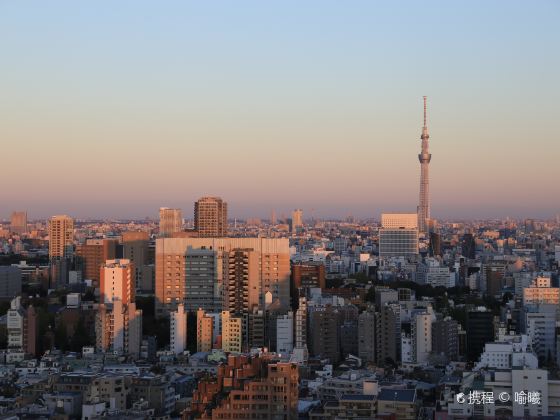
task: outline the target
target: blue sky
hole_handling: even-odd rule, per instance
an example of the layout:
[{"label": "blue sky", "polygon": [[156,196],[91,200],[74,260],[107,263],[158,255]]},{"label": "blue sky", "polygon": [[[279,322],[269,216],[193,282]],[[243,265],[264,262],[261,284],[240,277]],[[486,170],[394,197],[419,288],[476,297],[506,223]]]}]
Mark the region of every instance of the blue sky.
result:
[{"label": "blue sky", "polygon": [[273,207],[280,214],[298,206],[321,217],[353,215],[376,218],[381,211],[414,211],[417,206],[422,96],[428,94],[432,160],[431,168],[432,214],[440,218],[493,217],[549,217],[560,212],[558,147],[560,3],[553,1],[501,1],[485,2],[269,1],[163,2],[143,1],[50,2],[0,1],[0,137],[2,141],[4,186],[0,203],[0,217],[7,217],[13,209],[27,209],[31,218],[64,212],[80,217],[154,217],[159,206],[179,206],[189,215],[195,198],[209,194],[222,196],[229,203],[232,216],[267,216]]}]

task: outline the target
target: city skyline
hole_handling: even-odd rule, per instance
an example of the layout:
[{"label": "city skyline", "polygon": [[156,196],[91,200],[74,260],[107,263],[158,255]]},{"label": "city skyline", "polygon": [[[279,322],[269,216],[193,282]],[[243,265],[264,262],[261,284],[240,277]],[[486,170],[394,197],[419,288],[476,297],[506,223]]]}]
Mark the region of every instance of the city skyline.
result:
[{"label": "city skyline", "polygon": [[[159,207],[181,208],[188,216],[196,198],[215,194],[230,204],[230,218],[268,217],[272,208],[280,215],[299,208],[320,218],[378,218],[382,212],[412,212],[418,207],[418,131],[422,128],[421,96],[429,96],[431,148],[437,159],[429,166],[432,215],[433,219],[552,218],[560,211],[560,197],[551,193],[559,176],[556,118],[560,88],[556,81],[560,60],[552,53],[560,38],[555,26],[559,4],[545,1],[533,5],[478,2],[450,7],[441,1],[401,6],[357,1],[351,8],[323,1],[317,14],[318,3],[264,5],[247,1],[247,9],[227,4],[213,5],[170,3],[167,9],[136,1],[134,8],[112,4],[112,14],[100,14],[98,6],[60,2],[53,6],[5,3],[0,6],[0,34],[5,41],[5,64],[0,70],[0,136],[3,140],[5,186],[0,204],[0,218],[8,218],[13,210],[27,209],[30,220],[63,213],[79,218],[156,218]],[[48,172],[50,184],[40,182]]]}]

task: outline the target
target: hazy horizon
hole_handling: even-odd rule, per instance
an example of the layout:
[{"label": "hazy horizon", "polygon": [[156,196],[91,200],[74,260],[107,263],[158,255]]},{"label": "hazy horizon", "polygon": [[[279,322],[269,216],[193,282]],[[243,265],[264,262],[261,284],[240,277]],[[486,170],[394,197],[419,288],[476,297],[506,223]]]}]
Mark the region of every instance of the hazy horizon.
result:
[{"label": "hazy horizon", "polygon": [[550,219],[560,212],[558,118],[560,107],[560,56],[555,52],[560,42],[558,1],[449,3],[442,1],[389,3],[361,1],[209,2],[202,3],[133,1],[84,3],[59,1],[46,3],[4,2],[0,4],[0,41],[4,59],[0,71],[0,131],[3,181],[0,196],[0,219],[7,219],[13,210],[27,210],[30,220],[63,213],[79,218],[156,218],[159,206],[181,207],[185,218],[192,218],[194,200],[204,195],[218,195],[228,202],[230,218],[268,217],[273,208],[278,217],[300,207],[308,219],[313,208],[317,218],[379,218],[380,212],[415,212],[418,201],[422,95],[427,95],[431,153],[430,176],[432,217],[445,220],[512,218]]}]

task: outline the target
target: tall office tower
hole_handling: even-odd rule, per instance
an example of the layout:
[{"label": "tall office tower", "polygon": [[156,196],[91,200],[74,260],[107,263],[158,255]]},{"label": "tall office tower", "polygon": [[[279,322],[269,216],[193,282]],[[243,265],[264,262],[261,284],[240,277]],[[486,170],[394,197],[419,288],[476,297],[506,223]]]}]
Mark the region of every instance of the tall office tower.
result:
[{"label": "tall office tower", "polygon": [[197,249],[188,247],[185,256],[185,276],[188,280],[185,284],[185,308],[189,311],[195,311],[200,308],[209,312],[220,312],[222,307],[221,300],[221,288],[218,282],[218,261],[217,252],[211,249]]},{"label": "tall office tower", "polygon": [[424,364],[428,362],[428,358],[432,350],[432,323],[434,319],[433,313],[430,306],[428,311],[416,314],[413,318],[411,324],[412,345],[413,359],[416,364]]},{"label": "tall office tower", "polygon": [[194,204],[195,229],[198,233],[199,237],[207,238],[214,237],[223,237],[227,236],[227,203],[218,197],[202,197]]},{"label": "tall office tower", "polygon": [[372,310],[368,310],[360,314],[358,320],[358,356],[366,363],[375,363],[375,314]]},{"label": "tall office tower", "polygon": [[34,307],[31,304],[26,310],[21,304],[21,297],[17,296],[11,301],[10,308],[7,312],[7,344],[9,349],[19,350],[27,354],[35,356],[36,352],[37,332],[37,319]]},{"label": "tall office tower", "polygon": [[459,339],[458,335],[459,331],[459,324],[454,320],[450,318],[446,318],[448,319],[438,320],[432,323],[432,352],[437,355],[445,355],[449,361],[454,361],[458,360],[459,352]]},{"label": "tall office tower", "polygon": [[159,233],[160,237],[171,237],[174,233],[182,231],[182,213],[180,209],[174,209],[165,207],[161,207],[159,211],[159,215],[160,219],[159,224]]},{"label": "tall office tower", "polygon": [[277,219],[275,210],[272,210],[271,213],[270,224],[272,225],[276,225],[277,223]]},{"label": "tall office tower", "polygon": [[418,229],[417,224],[418,218],[416,214],[384,214],[381,215],[381,227],[379,231],[379,256],[384,257],[415,257],[418,253]]},{"label": "tall office tower", "polygon": [[187,342],[187,311],[186,313],[184,305],[180,304],[177,309],[177,311],[171,312],[170,317],[170,346],[171,350],[177,355],[183,353],[186,348]]},{"label": "tall office tower", "polygon": [[311,346],[311,351],[314,356],[319,356],[330,359],[330,363],[335,364],[339,362],[341,354],[339,334],[339,312],[330,305],[323,308],[319,308],[310,313],[310,332],[311,338],[310,342]]},{"label": "tall office tower", "polygon": [[121,259],[114,260],[108,260],[100,267],[100,303],[111,303],[115,300],[119,300],[125,305],[135,302],[135,294],[133,269],[133,265],[129,260]]},{"label": "tall office tower", "polygon": [[430,232],[429,239],[429,255],[433,257],[434,256],[442,256],[441,245],[441,235],[438,233],[434,232]]},{"label": "tall office tower", "polygon": [[129,260],[133,263],[135,271],[135,287],[137,291],[153,292],[154,288],[154,266],[149,264],[149,233],[147,232],[127,231],[122,233],[123,258]]},{"label": "tall office tower", "polygon": [[14,233],[20,234],[27,233],[27,213],[24,211],[14,211],[11,216],[10,231]]},{"label": "tall office tower", "polygon": [[[269,316],[267,320],[265,311],[259,309],[256,305],[251,312],[247,314],[242,314],[247,328],[244,329],[244,336],[243,343],[246,343],[248,349],[257,348],[263,348],[268,344],[265,340],[271,335],[269,331],[267,331],[266,321],[276,317],[274,316]],[[276,327],[274,323],[274,334],[276,331]]]},{"label": "tall office tower", "polygon": [[213,325],[214,321],[213,317],[207,315],[203,309],[197,309],[197,352],[210,352],[213,346]]},{"label": "tall office tower", "polygon": [[76,248],[76,254],[78,263],[81,267],[83,278],[92,280],[99,281],[100,277],[101,267],[106,261],[115,259],[116,253],[117,239],[86,239],[85,244],[79,245]]},{"label": "tall office tower", "polygon": [[376,332],[376,339],[375,348],[377,365],[381,366],[385,366],[392,363],[397,364],[400,358],[401,352],[400,343],[401,345],[401,332],[400,309],[400,305],[395,303],[388,303],[381,307],[378,313],[376,313],[376,322],[375,326]]},{"label": "tall office tower", "polygon": [[276,319],[276,344],[275,348],[277,353],[282,354],[290,354],[294,347],[294,321],[293,314],[291,311],[286,314],[278,316]]},{"label": "tall office tower", "polygon": [[52,217],[49,221],[48,227],[49,237],[49,258],[61,258],[69,256],[71,254],[72,250],[74,235],[74,220],[70,217],[66,215],[58,215]]},{"label": "tall office tower", "polygon": [[[192,278],[205,284],[204,295],[212,286],[214,298],[214,311],[223,304],[228,308],[237,311],[240,307],[248,310],[256,303],[264,310],[265,293],[270,292],[273,300],[278,299],[281,309],[288,310],[290,305],[290,279],[289,240],[285,238],[272,239],[268,238],[160,238],[156,242],[156,317],[166,317],[170,311],[175,310],[179,303],[184,303],[188,306],[190,301],[208,301],[198,299],[197,290],[188,286]],[[204,274],[193,278],[195,265],[190,257],[196,255],[195,250],[213,250],[215,254],[215,272],[212,276]],[[247,299],[236,296],[237,291],[229,289],[246,282]],[[199,266],[208,268],[211,262],[204,262]],[[240,278],[247,275],[247,279]],[[190,263],[191,269],[187,269]]]},{"label": "tall office tower", "polygon": [[295,209],[292,213],[292,215],[291,232],[295,233],[296,232],[303,227],[303,210],[299,209]]},{"label": "tall office tower", "polygon": [[142,335],[142,310],[137,310],[135,304],[134,271],[133,264],[128,260],[109,260],[101,267],[100,284],[100,301],[96,323],[96,346],[99,351],[105,352],[111,350],[119,354],[129,354],[137,357],[140,351]]},{"label": "tall office tower", "polygon": [[476,257],[476,245],[473,233],[465,233],[461,239],[461,243],[462,255],[467,258],[474,260]]},{"label": "tall office tower", "polygon": [[424,104],[424,124],[422,129],[421,142],[421,152],[418,156],[421,166],[420,189],[418,212],[418,223],[420,232],[427,232],[430,221],[430,207],[429,184],[429,164],[431,160],[431,155],[429,152],[429,137],[427,125],[427,97],[423,96]]},{"label": "tall office tower", "polygon": [[234,316],[228,311],[221,311],[222,333],[222,350],[226,352],[241,353],[243,349],[243,342],[242,338],[244,334],[243,328],[244,320],[240,317]]},{"label": "tall office tower", "polygon": [[303,297],[299,297],[298,308],[295,315],[295,349],[302,349],[307,348],[307,301],[306,297],[301,296]]},{"label": "tall office tower", "polygon": [[310,262],[306,263],[297,263],[292,265],[291,270],[291,279],[290,290],[293,308],[298,308],[298,300],[300,295],[305,295],[308,288],[319,288],[324,289],[325,287],[326,271],[324,263]]},{"label": "tall office tower", "polygon": [[491,296],[499,295],[501,291],[504,284],[504,280],[506,272],[506,265],[505,261],[492,261],[482,265],[481,289]]},{"label": "tall office tower", "polygon": [[531,341],[534,353],[543,361],[549,360],[555,357],[556,335],[556,323],[558,308],[558,304],[542,304],[538,305],[529,305],[523,309],[525,320],[525,330]]},{"label": "tall office tower", "polygon": [[253,311],[253,308],[259,306],[259,254],[252,249],[234,249],[228,253],[228,271],[227,282],[224,286],[226,291],[224,294],[224,309],[236,314],[247,314]]},{"label": "tall office tower", "polygon": [[494,317],[492,313],[484,308],[480,310],[472,311],[467,312],[466,323],[467,345],[467,360],[475,362],[478,361],[486,343],[494,341]]}]

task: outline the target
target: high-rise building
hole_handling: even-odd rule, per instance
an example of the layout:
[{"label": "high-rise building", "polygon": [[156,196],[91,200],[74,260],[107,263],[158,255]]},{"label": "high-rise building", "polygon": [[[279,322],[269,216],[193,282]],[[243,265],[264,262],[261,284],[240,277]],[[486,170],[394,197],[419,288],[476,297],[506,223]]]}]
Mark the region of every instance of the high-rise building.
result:
[{"label": "high-rise building", "polygon": [[277,223],[277,219],[275,210],[272,210],[271,213],[270,224],[272,225],[276,225]]},{"label": "high-rise building", "polygon": [[421,142],[421,152],[418,156],[421,166],[420,188],[418,212],[418,223],[420,232],[427,232],[430,222],[431,215],[430,214],[429,174],[429,164],[431,160],[431,155],[429,152],[429,137],[427,125],[427,97],[424,95],[424,124],[422,129]]},{"label": "high-rise building", "polygon": [[411,323],[412,347],[412,353],[414,362],[418,364],[424,364],[428,362],[428,358],[432,350],[432,323],[434,319],[434,315],[430,308],[427,312],[418,313],[414,316]]},{"label": "high-rise building", "polygon": [[292,265],[291,270],[291,281],[290,290],[293,308],[297,308],[299,296],[306,294],[305,290],[299,290],[301,289],[318,288],[323,289],[325,288],[326,270],[324,263],[312,262],[307,262],[305,263],[297,263]]},{"label": "high-rise building", "polygon": [[[254,306],[251,312],[247,314],[242,314],[246,327],[243,332],[243,343],[246,344],[246,348],[250,349],[255,348],[262,348],[267,345],[265,340],[268,338],[270,343],[272,334],[271,333],[271,328],[267,329],[267,318],[265,315],[265,311],[260,309],[256,306]],[[275,334],[276,330],[276,326],[274,323],[274,329],[273,333]],[[270,347],[274,347],[272,344]],[[269,319],[273,317],[269,317]]]},{"label": "high-rise building", "polygon": [[473,233],[465,233],[462,238],[461,241],[461,245],[462,253],[466,258],[474,260],[476,257],[476,244]]},{"label": "high-rise building", "polygon": [[21,303],[21,297],[17,296],[11,301],[10,308],[7,312],[7,344],[9,349],[18,350],[30,355],[36,356],[37,328],[37,319],[34,307],[31,304],[26,310]]},{"label": "high-rise building", "polygon": [[493,296],[499,295],[501,291],[504,284],[504,279],[506,271],[506,263],[501,261],[493,261],[482,265],[482,274],[481,278],[482,288],[488,295]]},{"label": "high-rise building", "polygon": [[197,352],[208,352],[212,350],[213,344],[213,330],[214,318],[207,315],[203,309],[197,309]]},{"label": "high-rise building", "polygon": [[341,354],[339,334],[339,312],[330,305],[320,309],[312,311],[309,317],[310,321],[311,351],[315,356],[320,356],[329,359],[331,363],[335,364],[340,361]]},{"label": "high-rise building", "polygon": [[182,213],[180,209],[176,209],[164,207],[159,209],[159,215],[160,219],[159,224],[159,233],[160,237],[171,237],[174,233],[182,231]]},{"label": "high-rise building", "polygon": [[558,305],[560,302],[560,288],[555,287],[551,287],[551,279],[547,277],[537,277],[529,286],[523,289],[523,305],[540,304],[547,304]]},{"label": "high-rise building", "polygon": [[222,333],[222,348],[223,352],[240,353],[243,351],[243,318],[237,316],[233,316],[229,311],[221,311]]},{"label": "high-rise building", "polygon": [[385,366],[392,363],[397,365],[402,351],[400,347],[401,339],[400,305],[395,303],[387,303],[381,307],[376,315],[376,339],[375,348],[377,365],[381,366]]},{"label": "high-rise building", "polygon": [[467,312],[466,323],[467,345],[467,359],[470,361],[478,361],[479,358],[484,349],[485,343],[494,341],[494,317],[492,313],[484,308],[477,310]]},{"label": "high-rise building", "polygon": [[49,221],[48,227],[49,237],[49,258],[63,258],[69,256],[72,252],[74,233],[74,220],[70,217],[66,215],[58,215],[52,217]]},{"label": "high-rise building", "polygon": [[129,354],[133,356],[139,356],[142,334],[142,311],[136,309],[135,299],[134,272],[133,264],[128,260],[120,260],[109,260],[101,267],[100,284],[100,301],[96,325],[96,345],[99,351],[105,352],[110,350],[118,354]]},{"label": "high-rise building", "polygon": [[375,316],[374,312],[368,310],[359,315],[358,324],[358,357],[360,357],[364,363],[375,363]]},{"label": "high-rise building", "polygon": [[198,233],[199,237],[205,238],[214,237],[223,237],[227,236],[227,203],[218,197],[202,197],[194,204],[195,229]]},{"label": "high-rise building", "polygon": [[295,209],[292,213],[291,232],[295,233],[299,229],[303,228],[303,210],[301,209]]},{"label": "high-rise building", "polygon": [[[179,303],[184,303],[188,309],[191,297],[194,301],[198,301],[197,290],[189,288],[190,276],[195,272],[193,262],[188,255],[195,256],[194,250],[212,250],[215,254],[214,274],[207,273],[196,277],[197,281],[204,283],[203,295],[209,297],[209,287],[213,288],[214,303],[214,311],[225,309],[250,312],[252,306],[256,304],[263,310],[265,295],[269,291],[273,300],[278,300],[281,308],[288,310],[290,306],[290,284],[289,240],[285,238],[277,239],[257,238],[162,238],[156,240],[156,317],[166,317],[169,311],[175,310]],[[210,261],[201,262],[201,266],[209,269]],[[241,291],[231,290],[232,287],[242,287]],[[187,270],[187,265],[191,263],[191,269]],[[243,289],[248,296],[243,295]]]},{"label": "high-rise building", "polygon": [[154,280],[155,270],[154,265],[149,263],[149,236],[148,232],[127,231],[122,233],[123,258],[129,260],[134,264],[135,274],[135,287],[137,291],[154,292]]},{"label": "high-rise building", "polygon": [[27,233],[27,212],[23,211],[16,211],[11,214],[10,231],[17,234],[22,234]]},{"label": "high-rise building", "polygon": [[445,355],[449,361],[454,361],[458,360],[459,352],[459,340],[458,336],[459,330],[459,324],[454,320],[449,318],[449,319],[438,320],[432,323],[432,352],[437,355]]},{"label": "high-rise building", "polygon": [[22,272],[20,268],[12,266],[0,266],[0,299],[5,299],[12,298],[21,294],[22,290]]},{"label": "high-rise building", "polygon": [[133,265],[129,260],[119,259],[107,260],[100,268],[100,303],[110,303],[116,300],[120,300],[125,305],[135,302],[135,294],[133,270]]},{"label": "high-rise building", "polygon": [[530,338],[535,354],[543,361],[550,360],[555,357],[556,337],[556,323],[558,308],[558,304],[539,304],[537,305],[529,305],[524,308],[525,316],[525,329],[526,333]]},{"label": "high-rise building", "polygon": [[297,263],[292,266],[292,287],[296,289],[302,288],[318,288],[325,289],[325,278],[326,274],[325,265],[321,263],[309,262],[307,263]]},{"label": "high-rise building", "polygon": [[170,347],[174,354],[178,355],[183,353],[186,348],[187,342],[187,313],[183,304],[179,304],[177,310],[178,311],[171,312],[170,317]]},{"label": "high-rise building", "polygon": [[438,233],[434,232],[430,232],[429,239],[429,254],[431,257],[438,256],[442,256],[441,243],[441,235]]},{"label": "high-rise building", "polygon": [[299,297],[298,308],[295,315],[295,331],[294,335],[295,347],[297,349],[307,349],[307,298],[303,296]]},{"label": "high-rise building", "polygon": [[292,311],[287,314],[281,315],[276,318],[276,352],[283,355],[291,353],[294,347],[294,320]]},{"label": "high-rise building", "polygon": [[222,302],[221,291],[218,285],[219,262],[218,258],[217,251],[210,249],[200,249],[189,247],[186,252],[185,257],[185,276],[188,280],[185,284],[185,306],[188,311],[195,311],[200,308],[209,312],[219,312],[222,308]]},{"label": "high-rise building", "polygon": [[83,278],[92,280],[99,281],[100,277],[101,267],[106,261],[115,259],[116,253],[117,239],[86,239],[85,244],[78,245],[76,248],[76,254],[78,262],[81,268]]},{"label": "high-rise building", "polygon": [[382,214],[381,219],[381,227],[379,231],[379,255],[382,257],[415,257],[418,253],[418,232],[417,223],[418,219],[416,214]]},{"label": "high-rise building", "polygon": [[253,311],[253,308],[259,307],[260,296],[259,277],[259,266],[260,258],[259,253],[251,248],[237,248],[230,251],[227,256],[228,266],[228,272],[227,281],[224,285],[225,290],[224,295],[224,309],[236,314],[247,314]]}]

